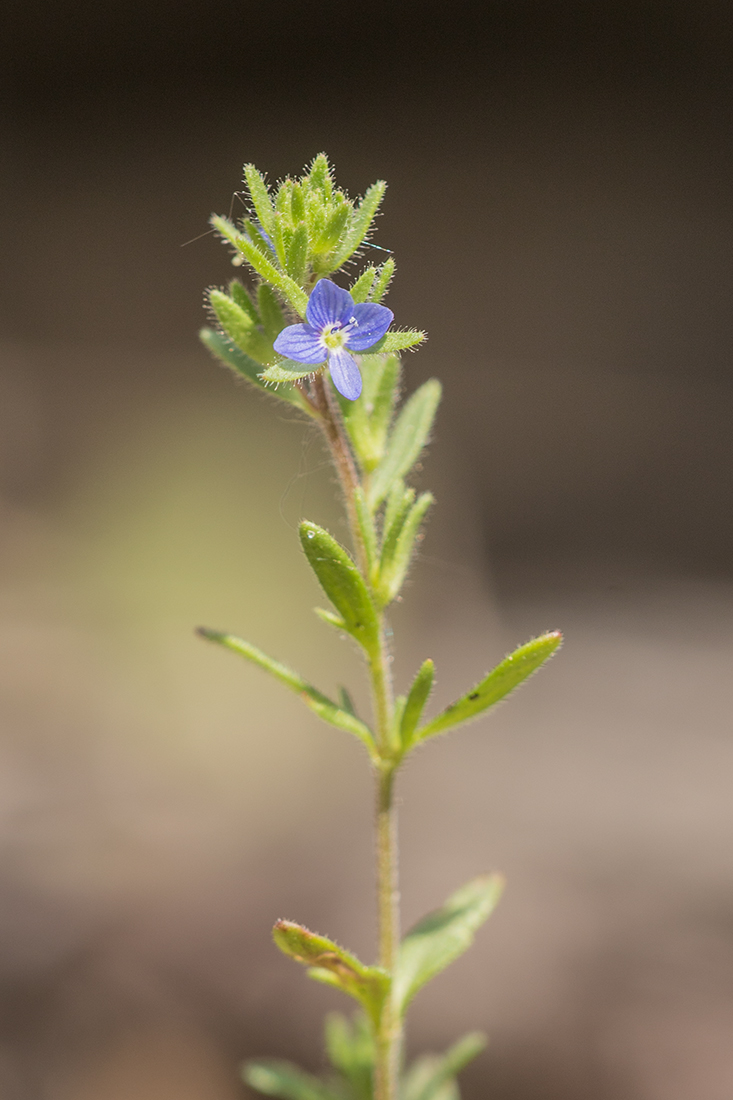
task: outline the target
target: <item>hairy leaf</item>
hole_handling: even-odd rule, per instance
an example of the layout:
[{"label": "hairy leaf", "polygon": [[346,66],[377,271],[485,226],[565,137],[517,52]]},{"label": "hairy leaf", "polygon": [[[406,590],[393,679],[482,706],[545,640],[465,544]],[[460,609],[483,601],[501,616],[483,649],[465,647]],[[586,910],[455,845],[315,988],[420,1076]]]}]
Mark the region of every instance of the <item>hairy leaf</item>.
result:
[{"label": "hairy leaf", "polygon": [[310,977],[340,989],[360,1002],[374,1024],[378,1026],[384,1004],[390,990],[391,981],[387,972],[380,967],[368,966],[326,937],[312,932],[303,926],[293,922],[281,920],[274,925],[273,938],[277,946],[287,955],[306,966]]},{"label": "hairy leaf", "polygon": [[263,228],[270,236],[273,232],[275,219],[274,207],[264,177],[254,164],[248,163],[244,167],[245,178],[257,216]]},{"label": "hairy leaf", "polygon": [[400,330],[387,332],[378,342],[374,344],[370,350],[371,353],[390,353],[411,348],[422,342],[426,337],[425,332],[417,330],[409,330],[401,331]]},{"label": "hairy leaf", "polygon": [[374,743],[370,729],[352,713],[342,708],[310,684],[288,667],[274,660],[250,643],[230,634],[201,627],[197,631],[199,635],[210,641],[215,642],[240,655],[269,673],[285,686],[300,696],[309,708],[325,721],[359,738],[372,753]]},{"label": "hairy leaf", "polygon": [[331,263],[332,270],[339,268],[355,252],[365,239],[384,195],[386,188],[386,182],[377,180],[365,193],[358,207],[354,212],[349,230],[343,242],[332,258]]},{"label": "hairy leaf", "polygon": [[377,271],[376,266],[368,266],[351,287],[350,291],[352,298],[355,303],[362,303],[366,301],[369,296]]},{"label": "hairy leaf", "polygon": [[355,1100],[372,1100],[374,1051],[374,1043],[367,1018],[359,1011],[351,1022],[341,1014],[336,1012],[327,1014],[325,1022],[325,1042],[327,1054],[330,1062],[347,1080],[351,1086]]},{"label": "hairy leaf", "polygon": [[416,1059],[404,1076],[402,1087],[402,1100],[447,1100],[453,1093],[450,1087],[458,1073],[486,1047],[486,1037],[481,1033],[475,1032],[467,1035],[457,1042],[442,1056],[429,1054]]},{"label": "hairy leaf", "polygon": [[348,553],[327,531],[312,523],[305,521],[300,525],[299,532],[304,552],[323,589],[344,621],[344,628],[370,652],[378,643],[379,625],[373,602],[362,576]]},{"label": "hairy leaf", "polygon": [[270,259],[250,240],[238,232],[235,226],[226,218],[215,216],[210,220],[215,229],[240,252],[259,275],[278,289],[301,317],[305,318],[308,296],[290,276],[280,271]]},{"label": "hairy leaf", "polygon": [[451,896],[441,908],[429,914],[408,932],[401,944],[394,979],[394,999],[398,1011],[403,1012],[417,991],[469,948],[476,932],[495,908],[503,888],[504,880],[500,875],[493,874],[474,879]]},{"label": "hairy leaf", "polygon": [[398,595],[407,574],[419,529],[427,511],[434,501],[433,495],[428,492],[420,495],[410,510],[400,528],[392,550],[388,556],[383,554],[379,575],[378,600],[384,607]]},{"label": "hairy leaf", "polygon": [[417,731],[414,740],[418,741],[443,732],[459,724],[472,720],[504,698],[537,670],[562,645],[562,634],[558,631],[546,633],[519,647],[507,657],[470,691]]},{"label": "hairy leaf", "polygon": [[400,742],[404,748],[409,748],[411,741],[412,735],[419,721],[432,688],[435,672],[435,667],[432,659],[427,659],[420,668],[413,682],[407,697],[400,724]]},{"label": "hairy leaf", "polygon": [[291,359],[284,359],[270,365],[260,372],[259,377],[262,381],[278,384],[282,383],[293,382],[312,375],[320,368],[316,365],[307,365]]},{"label": "hairy leaf", "polygon": [[250,1087],[265,1095],[277,1097],[281,1100],[339,1100],[338,1094],[331,1091],[320,1079],[289,1062],[275,1059],[263,1059],[247,1062],[242,1069],[243,1079]]},{"label": "hairy leaf", "polygon": [[253,322],[251,315],[229,296],[212,288],[209,292],[209,301],[214,312],[226,335],[246,354],[261,364],[267,364],[274,356],[272,344]]},{"label": "hairy leaf", "polygon": [[[209,328],[204,328],[199,332],[200,339],[212,354],[237,374],[247,379],[260,389],[265,391],[265,387],[260,377],[261,365],[250,358],[233,344],[227,337]],[[313,412],[296,386],[289,384],[281,386],[277,391],[267,390],[270,394],[295,406],[313,416]]]},{"label": "hairy leaf", "polygon": [[384,297],[388,289],[392,278],[393,278],[396,266],[394,259],[391,256],[380,268],[372,289],[369,300],[379,304]]},{"label": "hairy leaf", "polygon": [[373,475],[369,491],[369,499],[372,507],[376,508],[388,493],[396,480],[405,476],[413,466],[427,442],[431,431],[441,395],[441,386],[437,380],[430,380],[422,385],[408,400],[399,415],[390,437],[386,453]]}]

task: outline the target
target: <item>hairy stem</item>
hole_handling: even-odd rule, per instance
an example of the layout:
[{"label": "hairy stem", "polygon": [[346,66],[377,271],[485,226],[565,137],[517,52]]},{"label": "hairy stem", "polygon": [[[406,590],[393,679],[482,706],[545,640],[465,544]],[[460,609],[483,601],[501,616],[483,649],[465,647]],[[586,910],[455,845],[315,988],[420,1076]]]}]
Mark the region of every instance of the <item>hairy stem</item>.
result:
[{"label": "hairy stem", "polygon": [[[399,944],[399,910],[396,807],[394,801],[395,768],[391,767],[377,772],[376,828],[378,909],[379,919],[379,963],[389,974],[394,974]],[[392,1002],[388,1000],[382,1018],[376,1045],[374,1094],[375,1100],[396,1100],[398,1090],[402,1033],[401,1020],[394,1010]]]},{"label": "hairy stem", "polygon": [[[374,769],[376,786],[376,861],[379,963],[390,975],[394,973],[400,936],[397,849],[397,817],[394,799],[394,785],[397,765],[392,757],[394,708],[390,655],[384,616],[380,615],[381,628],[378,645],[369,657],[376,744],[382,763]],[[339,412],[322,374],[316,374],[312,384],[312,403],[320,415],[320,420],[342,487],[353,544],[359,568],[369,586],[369,575],[367,555],[356,509],[355,494],[360,482]],[[391,1000],[386,1006],[375,1040],[374,1100],[397,1100],[402,1036],[401,1018],[394,1013]]]},{"label": "hairy stem", "polygon": [[312,391],[313,405],[319,412],[321,426],[327,441],[339,478],[344,497],[354,549],[359,567],[363,575],[368,579],[368,567],[366,550],[357,515],[355,500],[355,491],[359,484],[358,474],[343,427],[338,409],[321,372],[316,374],[312,382]]}]

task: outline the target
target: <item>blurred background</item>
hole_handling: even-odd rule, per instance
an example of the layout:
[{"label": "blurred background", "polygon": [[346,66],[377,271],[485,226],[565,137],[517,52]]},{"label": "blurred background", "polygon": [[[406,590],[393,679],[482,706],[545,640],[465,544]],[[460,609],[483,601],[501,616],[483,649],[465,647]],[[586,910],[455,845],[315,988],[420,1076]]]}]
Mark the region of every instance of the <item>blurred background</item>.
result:
[{"label": "blurred background", "polygon": [[232,277],[227,252],[206,233],[209,213],[236,210],[242,162],[253,159],[274,181],[327,149],[343,186],[358,195],[378,176],[391,184],[376,242],[395,251],[399,274],[389,302],[402,325],[428,328],[430,343],[406,361],[408,391],[433,374],[444,380],[445,400],[421,479],[439,498],[405,601],[394,614],[400,687],[427,654],[437,660],[440,707],[518,643],[548,627],[566,631],[565,651],[505,709],[418,755],[402,782],[403,910],[407,925],[480,870],[501,868],[510,878],[506,897],[472,952],[417,998],[409,1050],[440,1049],[475,1026],[490,1032],[490,1048],[463,1077],[466,1100],[729,1100],[733,1092],[733,675],[731,67],[733,15],[727,2],[658,0],[314,3],[5,0],[2,87],[0,350],[0,1091],[4,1100],[224,1100],[244,1095],[236,1067],[248,1055],[284,1055],[319,1069],[321,1017],[339,995],[309,982],[270,945],[269,927],[278,916],[304,921],[369,958],[374,947],[369,776],[358,743],[321,725],[262,674],[193,638],[196,623],[234,630],[332,690],[340,680],[362,696],[356,654],[311,615],[319,596],[296,544],[295,524],[304,516],[343,531],[323,450],[307,424],[233,381],[197,344],[203,288]]}]

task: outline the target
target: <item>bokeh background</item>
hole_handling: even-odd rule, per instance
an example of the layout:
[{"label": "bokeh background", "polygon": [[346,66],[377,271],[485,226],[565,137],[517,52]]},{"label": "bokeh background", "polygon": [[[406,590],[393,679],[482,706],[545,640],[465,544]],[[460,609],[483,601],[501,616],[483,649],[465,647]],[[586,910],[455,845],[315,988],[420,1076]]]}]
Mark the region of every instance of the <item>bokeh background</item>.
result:
[{"label": "bokeh background", "polygon": [[0,1092],[5,1100],[223,1100],[243,1095],[237,1064],[252,1054],[287,1055],[319,1068],[321,1016],[339,996],[306,980],[268,941],[272,919],[291,916],[370,956],[374,945],[369,778],[358,744],[319,723],[258,672],[193,638],[196,623],[235,630],[331,689],[339,680],[360,691],[356,655],[311,616],[318,595],[297,547],[295,527],[302,515],[343,531],[321,444],[298,418],[236,384],[197,345],[203,287],[231,277],[227,254],[206,232],[209,212],[228,212],[248,159],[278,179],[327,149],[352,195],[380,176],[391,183],[376,243],[395,250],[399,275],[390,302],[402,324],[428,328],[430,342],[406,363],[408,390],[435,373],[445,381],[445,402],[421,479],[439,498],[405,602],[394,613],[399,684],[430,654],[440,670],[435,705],[442,705],[517,643],[548,627],[566,631],[565,651],[505,709],[419,755],[402,782],[403,906],[407,924],[480,869],[504,869],[509,892],[473,950],[418,998],[409,1049],[440,1048],[477,1025],[491,1033],[491,1047],[463,1077],[467,1100],[729,1100],[733,1092],[733,657],[731,75],[733,16],[727,2],[604,1],[340,2],[7,0],[3,11],[0,335]]}]

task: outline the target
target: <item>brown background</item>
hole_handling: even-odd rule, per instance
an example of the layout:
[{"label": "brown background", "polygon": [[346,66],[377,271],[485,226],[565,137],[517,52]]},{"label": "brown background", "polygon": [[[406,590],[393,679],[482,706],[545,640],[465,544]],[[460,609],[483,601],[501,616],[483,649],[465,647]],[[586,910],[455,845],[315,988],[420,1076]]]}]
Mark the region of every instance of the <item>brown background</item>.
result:
[{"label": "brown background", "polygon": [[368,775],[356,744],[324,728],[256,672],[192,639],[196,622],[235,629],[320,682],[359,684],[354,654],[311,616],[318,595],[298,553],[294,527],[303,515],[342,530],[319,443],[298,419],[232,383],[196,345],[203,288],[231,277],[226,252],[205,233],[209,211],[228,212],[246,158],[278,179],[326,148],[352,195],[380,176],[391,184],[376,243],[394,249],[400,270],[390,302],[401,324],[428,328],[430,343],[407,361],[407,388],[434,374],[445,382],[445,403],[421,480],[439,501],[404,604],[394,613],[400,685],[427,654],[439,664],[438,705],[474,680],[510,646],[549,626],[564,628],[568,645],[551,667],[500,713],[419,755],[403,782],[403,899],[407,924],[480,869],[505,869],[510,890],[474,950],[416,1001],[410,1048],[439,1047],[476,1025],[491,1032],[491,1047],[464,1077],[468,1100],[728,1100],[733,1090],[733,843],[731,710],[733,487],[731,424],[731,17],[729,5],[656,3],[318,4],[12,3],[5,8],[0,299],[0,791],[0,1091],[6,1100],[227,1100],[238,1095],[237,1062],[256,1054],[282,1054],[319,1067],[321,1013],[339,1002],[277,956],[266,931],[275,916],[300,918],[368,956],[373,949]]}]

